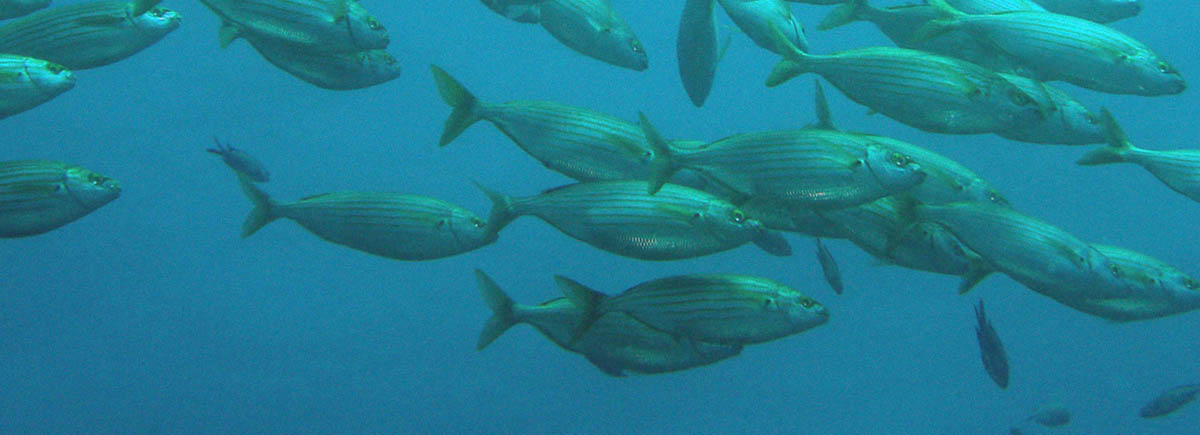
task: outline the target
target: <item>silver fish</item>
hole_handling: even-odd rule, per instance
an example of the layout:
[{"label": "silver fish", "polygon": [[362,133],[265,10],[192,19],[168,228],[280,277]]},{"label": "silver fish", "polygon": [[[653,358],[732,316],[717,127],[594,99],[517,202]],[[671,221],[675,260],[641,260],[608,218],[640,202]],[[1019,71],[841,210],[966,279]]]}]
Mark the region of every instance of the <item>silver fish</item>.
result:
[{"label": "silver fish", "polygon": [[476,276],[482,296],[493,313],[483,328],[477,343],[477,349],[481,350],[517,323],[528,323],[563,349],[584,355],[589,361],[605,373],[617,377],[625,376],[625,371],[648,374],[671,372],[707,365],[738,355],[742,349],[742,345],[725,345],[703,342],[674,336],[655,329],[623,313],[611,313],[600,318],[581,336],[572,341],[572,335],[585,314],[565,298],[557,298],[534,306],[517,304],[489,277],[477,269]]},{"label": "silver fish", "polygon": [[401,70],[399,62],[387,52],[381,49],[332,53],[322,52],[313,52],[305,48],[282,44],[274,44],[252,40],[248,40],[255,50],[273,65],[304,81],[324,89],[337,90],[354,90],[370,87],[387,82],[399,77]]},{"label": "silver fish", "polygon": [[542,1],[528,2],[520,2],[508,0],[482,0],[483,4],[498,14],[514,21],[525,23],[536,23],[540,21],[540,9],[537,4]]},{"label": "silver fish", "polygon": [[545,30],[564,45],[582,54],[613,65],[638,71],[642,71],[648,68],[648,61],[644,48],[629,26],[612,8],[609,0],[547,0],[539,5],[541,18],[539,22]]},{"label": "silver fish", "polygon": [[241,150],[222,144],[218,139],[213,137],[216,148],[205,149],[208,152],[220,156],[226,165],[232,169],[237,173],[244,176],[250,180],[255,182],[262,183],[269,181],[269,173],[265,166],[257,159]]},{"label": "silver fish", "polygon": [[1093,244],[1092,246],[1114,263],[1118,272],[1118,278],[1127,283],[1133,289],[1130,293],[1119,297],[1105,298],[1093,300],[1091,304],[1103,307],[1108,312],[1104,317],[1118,321],[1132,321],[1159,318],[1187,312],[1200,308],[1200,282],[1175,267],[1147,255],[1127,249],[1105,245]]},{"label": "silver fish", "polygon": [[820,303],[783,284],[765,278],[743,275],[686,275],[659,279],[636,285],[615,296],[607,296],[562,276],[555,277],[560,288],[570,301],[583,311],[584,316],[573,335],[576,339],[583,336],[595,321],[610,313],[624,313],[660,331],[679,337],[705,342],[732,345],[745,345],[765,342],[800,333],[828,322],[829,314]]},{"label": "silver fish", "polygon": [[1109,145],[1089,152],[1076,163],[1086,166],[1120,163],[1133,163],[1141,166],[1173,190],[1195,201],[1200,202],[1200,149],[1192,149],[1161,151],[1138,148],[1131,143],[1106,108],[1101,115],[1109,136]]},{"label": "silver fish", "polygon": [[488,245],[496,240],[495,232],[488,232],[484,221],[466,209],[434,198],[409,194],[362,192],[338,192],[318,195],[291,202],[280,202],[272,199],[243,176],[239,176],[239,184],[254,206],[243,226],[242,237],[248,237],[270,222],[280,218],[293,220],[315,235],[327,241],[372,254],[398,260],[413,261],[430,260],[461,254]]},{"label": "silver fish", "polygon": [[737,27],[754,41],[756,45],[768,50],[782,55],[774,39],[773,33],[777,30],[793,45],[804,51],[808,51],[808,41],[802,26],[792,13],[789,5],[782,0],[717,0]]},{"label": "silver fish", "polygon": [[728,202],[698,190],[667,184],[658,194],[647,194],[644,182],[630,181],[582,183],[560,187],[532,197],[514,198],[480,187],[495,203],[487,221],[492,232],[498,231],[523,214],[536,216],[571,237],[617,255],[646,260],[674,260],[703,256],[731,249],[768,235],[759,221],[752,219]]},{"label": "silver fish", "polygon": [[14,18],[26,15],[49,6],[52,0],[0,0],[0,20]]},{"label": "silver fish", "polygon": [[1049,11],[1060,14],[1073,16],[1101,23],[1108,23],[1135,16],[1141,12],[1142,8],[1141,0],[1034,0]]},{"label": "silver fish", "polygon": [[388,30],[355,0],[200,0],[222,20],[222,26],[219,31],[219,42],[223,48],[239,37],[244,37],[272,43],[299,45],[315,52],[353,52],[386,48],[389,42]]},{"label": "silver fish", "polygon": [[822,243],[820,238],[815,238],[817,251],[816,252],[817,258],[827,282],[837,295],[841,295],[844,290],[844,286],[838,266],[833,256],[826,246]]},{"label": "silver fish", "polygon": [[77,166],[60,162],[36,160],[0,161],[0,238],[14,238],[38,235],[61,227],[91,213],[117,198],[121,191],[118,181]]},{"label": "silver fish", "polygon": [[984,15],[970,15],[961,13],[946,5],[943,0],[929,0],[948,18],[931,21],[919,30],[916,39],[923,39],[951,30],[961,30],[989,43],[1018,60],[1042,81],[1061,80],[1086,88],[1102,92],[1151,96],[1177,94],[1186,89],[1186,82],[1177,70],[1151,49],[1135,39],[1107,26],[1079,18],[1045,12],[1023,11]]},{"label": "silver fish", "polygon": [[1200,384],[1190,384],[1176,387],[1164,392],[1143,407],[1140,411],[1139,415],[1143,418],[1153,418],[1167,415],[1194,401],[1200,392]]},{"label": "silver fish", "polygon": [[129,57],[152,45],[180,26],[181,17],[173,10],[151,6],[159,1],[138,0],[133,2],[108,1],[80,3],[43,10],[9,22],[0,27],[0,52],[27,56],[50,61],[75,71],[108,65]]},{"label": "silver fish", "polygon": [[1039,123],[996,132],[999,136],[1023,142],[1043,144],[1078,145],[1101,143],[1105,141],[1105,130],[1100,116],[1089,110],[1078,101],[1059,89],[1023,76],[1008,74],[1000,75],[1032,97],[1041,106],[1047,108],[1046,117]]},{"label": "silver fish", "polygon": [[1039,4],[1035,3],[1031,0],[946,0],[946,3],[965,13],[972,14],[987,14],[1016,11],[1046,11]]},{"label": "silver fish", "polygon": [[1002,389],[1006,388],[1009,383],[1010,370],[1006,353],[998,335],[986,315],[983,303],[981,299],[975,309],[977,324],[975,329],[978,343],[980,348],[983,365],[990,378]]},{"label": "silver fish", "polygon": [[75,84],[74,74],[61,66],[48,61],[13,55],[0,54],[0,119],[26,111],[44,103],[73,88]]},{"label": "silver fish", "polygon": [[711,90],[719,57],[716,26],[715,0],[687,0],[682,11],[677,38],[676,51],[680,76],[684,89],[695,106],[699,107],[703,105]]}]

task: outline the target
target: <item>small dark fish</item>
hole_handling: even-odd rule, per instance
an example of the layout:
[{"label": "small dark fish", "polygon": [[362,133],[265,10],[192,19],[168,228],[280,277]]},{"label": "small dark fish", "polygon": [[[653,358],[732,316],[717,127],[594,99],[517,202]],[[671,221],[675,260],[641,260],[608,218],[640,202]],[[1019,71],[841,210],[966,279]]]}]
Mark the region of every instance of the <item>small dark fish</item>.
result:
[{"label": "small dark fish", "polygon": [[816,238],[817,256],[825,277],[827,281],[836,294],[840,295],[844,292],[844,287],[838,266],[834,258],[830,252],[822,243],[820,238]]},{"label": "small dark fish", "polygon": [[1002,342],[990,322],[986,317],[982,300],[981,299],[975,310],[977,321],[976,333],[981,352],[984,368],[996,384],[1002,388],[1006,388],[1009,382],[1009,366]]},{"label": "small dark fish", "polygon": [[1029,419],[1047,427],[1059,427],[1068,424],[1071,418],[1070,411],[1063,405],[1056,402],[1051,404],[1045,404],[1038,407],[1035,412]]},{"label": "small dark fish", "polygon": [[269,181],[269,173],[261,162],[248,154],[242,151],[221,143],[218,139],[214,137],[214,142],[217,148],[210,148],[206,151],[220,156],[229,167],[253,181],[263,183]]},{"label": "small dark fish", "polygon": [[1153,418],[1163,416],[1169,414],[1194,401],[1200,391],[1200,384],[1191,384],[1176,387],[1163,393],[1143,407],[1140,412],[1141,418]]}]

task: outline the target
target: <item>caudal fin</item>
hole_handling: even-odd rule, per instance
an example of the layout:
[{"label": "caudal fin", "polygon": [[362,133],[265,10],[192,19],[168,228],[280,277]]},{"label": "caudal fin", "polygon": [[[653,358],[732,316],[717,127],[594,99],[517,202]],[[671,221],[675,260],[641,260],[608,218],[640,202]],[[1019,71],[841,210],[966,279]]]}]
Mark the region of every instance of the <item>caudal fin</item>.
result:
[{"label": "caudal fin", "polygon": [[490,211],[485,229],[485,234],[490,235],[495,235],[502,229],[514,220],[517,216],[513,209],[514,198],[497,191],[492,190],[475,181],[471,182],[479,189],[492,201],[493,205]]},{"label": "caudal fin", "polygon": [[253,234],[267,224],[279,218],[274,212],[277,203],[255,185],[249,178],[242,174],[238,173],[237,175],[239,183],[243,191],[253,204],[253,208],[243,223],[242,232],[242,237],[245,238]]},{"label": "caudal fin", "polygon": [[1077,165],[1088,166],[1126,162],[1128,153],[1134,149],[1123,130],[1117,123],[1111,114],[1106,108],[1101,108],[1101,117],[1107,137],[1108,145],[1091,151],[1087,153],[1077,161]]},{"label": "caudal fin", "polygon": [[482,350],[511,327],[517,323],[513,310],[514,302],[490,277],[480,270],[476,268],[475,273],[479,288],[484,301],[494,314],[486,322],[481,332],[476,346],[476,350]]},{"label": "caudal fin", "polygon": [[643,113],[639,112],[639,123],[644,134],[651,153],[648,163],[650,170],[650,177],[648,189],[649,194],[656,194],[671,177],[676,170],[672,167],[670,147],[667,140],[660,134]]},{"label": "caudal fin", "polygon": [[831,11],[818,25],[818,29],[823,31],[833,29],[862,19],[862,13],[870,7],[866,0],[848,0]]},{"label": "caudal fin", "polygon": [[444,102],[452,107],[452,111],[445,123],[443,133],[439,141],[439,146],[445,146],[456,138],[466,129],[482,118],[477,114],[479,104],[478,99],[456,80],[438,66],[430,65],[441,98]]},{"label": "caudal fin", "polygon": [[764,229],[759,237],[752,242],[762,250],[772,256],[784,257],[791,256],[793,252],[792,248],[789,242],[778,232]]},{"label": "caudal fin", "polygon": [[560,289],[569,301],[577,308],[583,312],[570,339],[570,343],[574,344],[587,332],[603,313],[599,312],[598,307],[606,296],[571,279],[561,276],[555,276],[555,280]]},{"label": "caudal fin", "polygon": [[929,4],[940,16],[940,18],[929,21],[917,29],[912,36],[910,43],[920,43],[933,39],[957,29],[961,24],[960,18],[968,15],[956,9],[948,3],[943,0],[929,0]]},{"label": "caudal fin", "polygon": [[778,28],[771,24],[771,32],[777,52],[782,54],[783,58],[774,68],[766,80],[766,86],[771,87],[777,86],[801,74],[811,71],[811,63],[814,57],[804,52],[794,45]]}]

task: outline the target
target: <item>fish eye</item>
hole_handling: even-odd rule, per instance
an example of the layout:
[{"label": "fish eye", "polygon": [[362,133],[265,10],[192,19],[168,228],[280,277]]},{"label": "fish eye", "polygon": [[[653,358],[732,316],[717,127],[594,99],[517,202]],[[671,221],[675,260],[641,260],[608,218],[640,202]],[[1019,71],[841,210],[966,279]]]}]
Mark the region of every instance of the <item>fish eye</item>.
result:
[{"label": "fish eye", "polygon": [[1013,90],[1010,94],[1011,100],[1018,105],[1027,105],[1033,102],[1032,101],[1029,96],[1022,92]]},{"label": "fish eye", "polygon": [[165,16],[166,14],[166,10],[162,8],[154,8],[149,11],[149,12],[151,16],[157,18],[161,18]]},{"label": "fish eye", "polygon": [[1086,121],[1090,124],[1095,125],[1099,123],[1099,119],[1094,115],[1090,113],[1088,113],[1084,116]]},{"label": "fish eye", "polygon": [[1200,282],[1192,278],[1186,278],[1182,281],[1185,287],[1191,290],[1195,290],[1200,288]]},{"label": "fish eye", "polygon": [[864,165],[864,161],[861,159],[856,159],[851,165],[851,169],[856,169],[861,167]]},{"label": "fish eye", "polygon": [[94,185],[98,186],[103,184],[107,180],[106,177],[100,176],[96,174],[89,174],[87,178],[88,182]]},{"label": "fish eye", "polygon": [[477,217],[473,217],[471,218],[470,219],[470,223],[476,228],[482,228],[486,225],[484,221],[481,219]]},{"label": "fish eye", "polygon": [[644,53],[644,49],[640,42],[636,40],[633,40],[630,45],[633,52],[639,54]]},{"label": "fish eye", "polygon": [[911,159],[909,157],[902,154],[893,152],[889,155],[889,159],[898,167],[903,167],[911,163]]},{"label": "fish eye", "polygon": [[742,211],[738,210],[734,210],[731,214],[732,219],[737,223],[742,223],[746,220],[746,216],[745,215]]},{"label": "fish eye", "polygon": [[1158,70],[1162,73],[1172,73],[1176,72],[1174,68],[1170,65],[1165,62],[1159,62],[1157,66],[1158,66]]},{"label": "fish eye", "polygon": [[1114,277],[1121,278],[1122,278],[1123,275],[1119,266],[1115,264],[1111,264],[1109,268]]},{"label": "fish eye", "polygon": [[771,308],[777,306],[775,299],[771,298],[766,298],[763,302],[763,307],[764,309]]},{"label": "fish eye", "polygon": [[438,229],[445,227],[447,222],[446,219],[439,219],[435,224],[435,228]]},{"label": "fish eye", "polygon": [[51,73],[56,75],[62,72],[65,68],[55,64],[48,64],[47,66],[47,70]]},{"label": "fish eye", "polygon": [[367,20],[367,24],[370,30],[381,30],[383,27],[376,19],[372,18],[368,18]]},{"label": "fish eye", "polygon": [[817,303],[813,300],[808,298],[804,298],[799,301],[800,305],[804,308],[811,308]]}]

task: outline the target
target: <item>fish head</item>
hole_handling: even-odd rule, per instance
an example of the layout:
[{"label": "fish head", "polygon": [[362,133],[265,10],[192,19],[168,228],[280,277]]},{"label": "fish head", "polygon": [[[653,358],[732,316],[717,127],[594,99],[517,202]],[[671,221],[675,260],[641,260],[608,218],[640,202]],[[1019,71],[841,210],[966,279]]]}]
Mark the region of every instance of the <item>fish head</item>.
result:
[{"label": "fish head", "polygon": [[468,250],[489,244],[497,240],[499,235],[494,231],[488,231],[486,221],[467,210],[455,208],[447,215],[440,218],[435,225],[437,229],[449,232],[457,242],[460,248]]},{"label": "fish head", "polygon": [[958,188],[962,189],[967,201],[981,202],[1004,206],[1009,206],[1011,205],[1005,197],[987,182],[980,178],[976,178]]},{"label": "fish head", "polygon": [[1099,0],[1095,2],[1094,10],[1090,12],[1095,15],[1102,22],[1110,22],[1139,15],[1143,7],[1141,0]]},{"label": "fish head", "polygon": [[856,170],[864,169],[870,172],[873,179],[886,191],[892,193],[897,193],[905,191],[923,182],[927,175],[911,157],[882,147],[872,145],[867,147],[865,159],[856,161],[852,164]]},{"label": "fish head", "polygon": [[46,95],[58,95],[74,87],[76,80],[72,71],[69,70],[62,66],[52,62],[42,60],[27,58],[24,65],[25,72],[30,81],[36,86],[39,91]]},{"label": "fish head", "polygon": [[1162,271],[1161,278],[1161,283],[1164,289],[1176,296],[1188,300],[1195,301],[1200,298],[1200,281],[1173,267]]},{"label": "fish head", "polygon": [[990,96],[990,104],[1007,124],[1014,127],[1025,127],[1034,126],[1040,123],[1054,111],[1053,104],[1047,104],[1008,81],[1002,79],[997,82],[998,86]]},{"label": "fish head", "polygon": [[1075,101],[1067,104],[1058,104],[1059,109],[1055,115],[1059,118],[1055,120],[1062,123],[1056,127],[1065,133],[1070,135],[1077,143],[1102,143],[1106,141],[1106,130],[1100,115],[1093,112]]},{"label": "fish head", "polygon": [[787,315],[787,321],[798,330],[803,330],[818,326],[827,322],[830,316],[825,307],[814,299],[798,293],[788,295],[773,299],[767,299],[764,309],[776,309]]},{"label": "fish head", "polygon": [[599,38],[602,48],[592,53],[602,60],[619,66],[637,71],[642,71],[648,69],[648,61],[647,54],[643,45],[633,32],[625,26],[619,27],[608,27],[600,30]]},{"label": "fish head", "polygon": [[120,196],[121,189],[118,182],[113,179],[80,167],[69,167],[64,174],[64,183],[70,195],[83,206],[90,210],[95,210]]},{"label": "fish head", "polygon": [[1138,94],[1147,96],[1170,95],[1181,93],[1187,88],[1186,81],[1175,67],[1153,53],[1143,52],[1132,56],[1126,55],[1120,55],[1119,60],[1135,70],[1135,79],[1138,84]]},{"label": "fish head", "polygon": [[702,226],[710,234],[717,239],[728,242],[742,242],[756,239],[761,236],[767,231],[764,225],[756,219],[751,218],[739,208],[724,200],[712,199],[705,208],[694,213],[693,219],[699,221],[694,223]]},{"label": "fish head", "polygon": [[362,62],[366,69],[372,72],[374,77],[381,79],[391,79],[399,76],[401,72],[401,66],[397,59],[385,51],[381,50],[368,50],[360,53]]},{"label": "fish head", "polygon": [[889,257],[896,258],[905,258],[925,264],[933,271],[940,273],[959,275],[965,274],[970,270],[972,263],[980,260],[978,254],[968,248],[944,226],[931,222],[920,222],[903,231],[889,249]]},{"label": "fish head", "polygon": [[372,15],[356,1],[350,1],[347,15],[344,17],[355,46],[363,50],[382,49],[387,47],[390,41],[388,30]]},{"label": "fish head", "polygon": [[135,26],[144,34],[156,37],[161,37],[180,27],[182,19],[179,13],[170,9],[159,7],[154,7],[134,19]]}]

